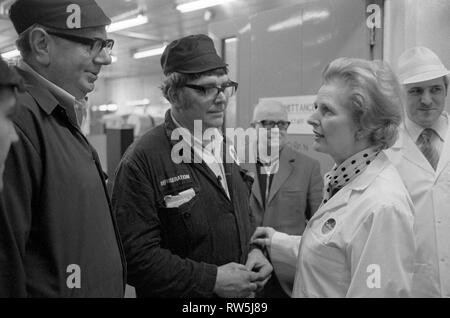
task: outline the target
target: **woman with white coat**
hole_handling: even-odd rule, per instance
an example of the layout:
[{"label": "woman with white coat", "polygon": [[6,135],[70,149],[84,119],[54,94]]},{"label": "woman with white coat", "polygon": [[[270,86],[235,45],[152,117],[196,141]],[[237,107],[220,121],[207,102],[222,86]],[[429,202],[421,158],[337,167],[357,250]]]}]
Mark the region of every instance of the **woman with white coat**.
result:
[{"label": "woman with white coat", "polygon": [[292,297],[409,297],[414,266],[413,205],[397,171],[382,150],[391,146],[397,138],[397,128],[401,122],[402,106],[401,89],[395,76],[387,64],[379,61],[374,62],[358,59],[340,58],[328,64],[323,74],[323,86],[319,89],[315,103],[315,111],[307,122],[313,126],[315,150],[329,154],[336,162],[331,171],[324,176],[324,199],[318,210],[309,221],[302,237],[287,235],[266,227],[257,229],[253,236],[253,242],[266,247],[278,276],[288,284],[293,283]]}]

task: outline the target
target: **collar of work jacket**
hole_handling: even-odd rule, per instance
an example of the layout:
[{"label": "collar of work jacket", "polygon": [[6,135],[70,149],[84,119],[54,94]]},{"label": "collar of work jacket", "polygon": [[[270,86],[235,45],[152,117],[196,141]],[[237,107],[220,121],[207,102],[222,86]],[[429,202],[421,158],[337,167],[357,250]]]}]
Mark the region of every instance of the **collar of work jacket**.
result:
[{"label": "collar of work jacket", "polygon": [[75,103],[75,99],[74,97],[46,79],[39,74],[23,61],[16,69],[24,79],[26,88],[36,100],[39,106],[46,114],[51,115],[58,106],[62,107],[71,123],[78,128],[78,123],[74,107]]},{"label": "collar of work jacket", "polygon": [[328,202],[321,205],[316,213],[312,217],[310,221],[311,222],[319,218],[326,212],[330,211],[337,210],[343,206],[347,205],[350,198],[353,193],[358,192],[362,192],[366,190],[374,181],[381,172],[383,170],[391,163],[384,152],[380,152],[375,159],[366,169],[363,173],[351,181],[347,184],[334,195]]},{"label": "collar of work jacket", "polygon": [[[412,136],[410,136],[404,124],[402,124],[399,129],[399,136],[396,142],[389,150],[393,153],[401,153],[404,159],[408,161],[417,166],[425,172],[430,174],[434,176],[439,176],[445,167],[448,163],[450,159],[450,148],[448,145],[450,141],[450,126],[447,130],[446,136],[444,138],[444,144],[436,170],[435,172],[425,157],[417,146]],[[442,114],[448,118],[448,114],[445,112]]]}]

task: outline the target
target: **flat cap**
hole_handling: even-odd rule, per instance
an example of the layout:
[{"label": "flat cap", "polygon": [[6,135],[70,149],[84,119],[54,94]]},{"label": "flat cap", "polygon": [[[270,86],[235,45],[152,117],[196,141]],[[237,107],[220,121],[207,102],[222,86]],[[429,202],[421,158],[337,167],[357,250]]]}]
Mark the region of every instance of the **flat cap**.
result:
[{"label": "flat cap", "polygon": [[37,23],[47,27],[51,27],[64,30],[81,29],[91,27],[96,27],[109,25],[112,22],[94,0],[17,0],[11,7],[9,12],[10,18],[18,34],[20,34],[31,26]]},{"label": "flat cap", "polygon": [[221,68],[228,66],[217,53],[215,49],[214,44],[211,38],[203,34],[198,34],[196,35],[190,35],[176,40],[170,43],[165,49],[161,57],[161,64],[164,74],[167,75],[173,72],[177,72],[186,74],[199,73]]},{"label": "flat cap", "polygon": [[4,60],[0,58],[0,86],[16,87],[19,91],[23,91],[24,90],[23,81],[22,77],[16,72],[14,68],[10,67]]}]

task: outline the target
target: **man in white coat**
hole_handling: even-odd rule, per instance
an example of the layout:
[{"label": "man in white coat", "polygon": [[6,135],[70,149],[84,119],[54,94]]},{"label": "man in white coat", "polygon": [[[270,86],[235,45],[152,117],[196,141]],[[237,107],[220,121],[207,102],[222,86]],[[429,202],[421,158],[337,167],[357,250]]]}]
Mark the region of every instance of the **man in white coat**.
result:
[{"label": "man in white coat", "polygon": [[416,263],[413,284],[413,297],[450,297],[450,135],[448,114],[445,110],[445,99],[448,92],[448,77],[449,71],[434,52],[424,47],[416,47],[406,50],[400,57],[398,63],[398,76],[406,91],[406,115],[396,144],[385,152],[397,168],[412,198],[415,208],[415,234],[417,249]]}]

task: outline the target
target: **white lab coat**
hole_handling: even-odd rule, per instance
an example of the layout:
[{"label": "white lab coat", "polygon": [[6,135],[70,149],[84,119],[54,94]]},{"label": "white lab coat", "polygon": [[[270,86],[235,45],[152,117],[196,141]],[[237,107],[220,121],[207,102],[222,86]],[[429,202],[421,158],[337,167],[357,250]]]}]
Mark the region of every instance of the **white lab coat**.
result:
[{"label": "white lab coat", "polygon": [[[398,173],[384,153],[380,153],[361,175],[353,180],[338,192],[312,216],[300,242],[292,297],[409,297],[411,293],[411,286],[414,264],[415,244],[414,244],[412,203]],[[290,243],[287,235],[277,234],[272,237],[271,254],[276,272],[281,270],[280,264],[284,264],[285,270],[290,268],[285,265],[293,260],[295,253],[295,246],[299,241],[299,237],[291,236]],[[334,227],[324,225],[332,219],[335,223]],[[286,279],[290,270],[286,270]]]},{"label": "white lab coat", "polygon": [[436,171],[435,172],[431,166],[415,144],[403,126],[400,132],[399,138],[394,146],[385,152],[398,170],[415,206],[415,222],[414,229],[417,247],[416,266],[413,281],[413,297],[450,297],[450,129],[448,129],[444,144]]}]

